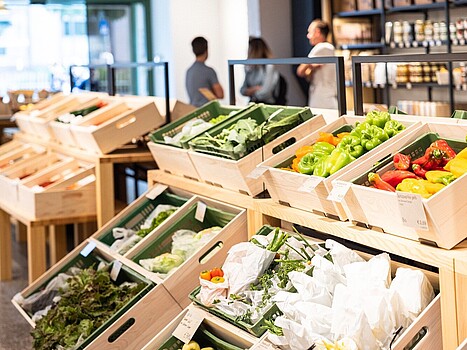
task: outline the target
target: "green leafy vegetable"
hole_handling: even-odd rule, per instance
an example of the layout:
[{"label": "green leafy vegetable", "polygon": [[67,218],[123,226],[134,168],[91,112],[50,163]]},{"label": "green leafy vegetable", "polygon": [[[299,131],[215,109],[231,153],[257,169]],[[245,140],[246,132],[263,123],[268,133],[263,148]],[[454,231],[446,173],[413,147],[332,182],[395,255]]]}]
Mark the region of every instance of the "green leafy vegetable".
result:
[{"label": "green leafy vegetable", "polygon": [[177,210],[178,209],[168,209],[170,210],[163,211],[158,214],[153,220],[150,227],[148,228],[143,228],[139,230],[136,234],[139,236],[143,238],[151,232],[157,227],[161,224]]},{"label": "green leafy vegetable", "polygon": [[66,290],[59,290],[61,298],[44,317],[37,321],[35,329],[31,333],[33,340],[33,348],[42,350],[55,349],[60,346],[66,349],[72,349],[77,345],[78,341],[82,341],[89,337],[90,335],[144,288],[144,284],[117,286],[111,281],[109,272],[105,270],[96,271],[93,267],[83,270],[78,274],[68,280]]}]

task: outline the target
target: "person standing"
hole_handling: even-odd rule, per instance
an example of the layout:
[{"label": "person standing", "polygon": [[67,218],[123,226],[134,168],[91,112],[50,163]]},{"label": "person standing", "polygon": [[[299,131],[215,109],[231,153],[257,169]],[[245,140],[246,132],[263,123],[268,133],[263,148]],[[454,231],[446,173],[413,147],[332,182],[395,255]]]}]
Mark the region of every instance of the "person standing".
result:
[{"label": "person standing", "polygon": [[217,75],[213,68],[207,66],[205,63],[208,57],[208,41],[203,37],[196,37],[191,43],[193,51],[196,57],[195,61],[187,71],[186,76],[186,87],[191,104],[197,107],[202,106],[210,100],[199,90],[207,89],[209,94],[209,92],[213,94],[215,98],[222,99],[224,95],[223,89],[218,80]]},{"label": "person standing", "polygon": [[[245,79],[240,91],[242,95],[250,97],[250,102],[260,102],[272,104],[278,103],[277,99],[280,87],[279,84],[280,75],[273,65],[254,65],[245,67]],[[261,38],[256,38],[252,37],[249,41],[248,55],[248,59],[267,59],[272,58],[272,54],[266,42]]]},{"label": "person standing", "polygon": [[[337,109],[338,105],[337,100],[337,91],[335,65],[331,64],[317,65],[319,64],[301,64],[297,69],[297,75],[306,79],[310,82],[308,103],[309,107]],[[316,57],[327,57],[335,55],[335,49],[333,45],[326,40],[329,33],[329,27],[327,23],[318,18],[309,24],[307,37],[313,48],[307,56],[311,58]]]}]

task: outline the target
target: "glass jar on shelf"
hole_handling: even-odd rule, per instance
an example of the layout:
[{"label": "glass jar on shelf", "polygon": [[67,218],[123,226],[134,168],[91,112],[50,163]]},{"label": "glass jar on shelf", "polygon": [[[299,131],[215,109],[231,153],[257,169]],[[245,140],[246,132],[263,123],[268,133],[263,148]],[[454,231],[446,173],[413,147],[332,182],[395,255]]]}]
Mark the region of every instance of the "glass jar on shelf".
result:
[{"label": "glass jar on shelf", "polygon": [[448,39],[448,28],[446,22],[442,21],[438,24],[440,25],[440,40],[443,41],[447,41]]},{"label": "glass jar on shelf", "polygon": [[408,21],[403,21],[402,26],[403,33],[402,35],[402,39],[404,43],[410,43],[413,41],[412,26]]},{"label": "glass jar on shelf", "polygon": [[421,64],[422,68],[423,82],[428,83],[432,82],[431,81],[431,68],[429,63],[425,62],[424,62]]},{"label": "glass jar on shelf", "polygon": [[395,21],[393,26],[394,38],[394,43],[399,44],[397,43],[402,43],[403,39],[403,30],[402,25],[400,21]]},{"label": "glass jar on shelf", "polygon": [[433,40],[438,41],[440,40],[440,23],[438,22],[434,22],[433,25]]},{"label": "glass jar on shelf", "polygon": [[406,64],[399,64],[397,65],[396,76],[396,83],[407,83],[408,81],[409,72],[408,69],[408,65]]},{"label": "glass jar on shelf", "polygon": [[416,20],[414,27],[414,31],[415,41],[420,42],[421,42],[425,39],[424,30],[424,21],[422,20]]},{"label": "glass jar on shelf", "polygon": [[427,20],[425,21],[424,30],[425,39],[426,41],[430,41],[434,40],[433,38],[434,32],[434,28],[433,24],[431,20]]}]

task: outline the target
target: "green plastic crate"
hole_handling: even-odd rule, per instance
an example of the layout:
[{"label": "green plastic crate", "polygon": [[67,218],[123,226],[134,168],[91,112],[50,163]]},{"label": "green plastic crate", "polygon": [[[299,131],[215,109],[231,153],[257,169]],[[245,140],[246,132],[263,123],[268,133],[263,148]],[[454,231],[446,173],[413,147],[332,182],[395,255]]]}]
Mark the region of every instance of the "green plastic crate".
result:
[{"label": "green plastic crate", "polygon": [[155,239],[149,243],[137,254],[131,259],[138,264],[140,259],[144,259],[153,258],[164,253],[170,253],[172,245],[172,237],[176,230],[187,229],[197,232],[215,226],[223,227],[229,223],[236,215],[236,214],[226,212],[207,206],[203,222],[198,221],[195,217],[197,207],[197,203],[195,203],[176,221]]},{"label": "green plastic crate", "polygon": [[455,110],[451,116],[451,118],[462,119],[467,119],[467,111],[463,110]]},{"label": "green plastic crate", "polygon": [[[150,290],[154,288],[154,283],[128,267],[123,264],[115,282],[118,286],[124,282],[129,282],[144,283],[146,286],[124,306],[117,311],[88,337],[76,350],[80,350],[84,349],[95,339],[124,314],[128,310],[146,295]],[[112,268],[113,262],[108,262],[104,257],[100,255],[97,249],[95,249],[85,257],[83,255],[79,254],[61,267],[63,268],[38,288],[32,294],[46,287],[50,280],[60,273],[63,273],[67,271],[72,267],[77,267],[81,269],[87,268],[93,266],[97,268],[100,263],[105,262],[109,267],[110,272]]]},{"label": "green plastic crate", "polygon": [[[198,329],[194,335],[192,339],[198,343],[201,348],[206,347],[212,347],[217,350],[242,350],[243,348],[238,347],[223,340],[218,337],[210,330],[209,331],[203,323]],[[184,344],[182,341],[173,336],[172,335],[158,350],[177,350],[182,348]]]},{"label": "green plastic crate", "polygon": [[[331,133],[335,136],[336,136],[340,133],[346,132],[350,132],[352,131],[354,127],[353,126],[349,124],[347,124],[340,126],[340,127]],[[292,162],[295,157],[295,155],[293,155],[275,166],[275,168],[286,168],[290,166],[291,166]]]},{"label": "green plastic crate", "polygon": [[114,227],[104,232],[97,239],[106,245],[110,246],[116,241],[112,233],[112,229],[117,227],[121,227],[138,231],[146,219],[159,204],[166,204],[179,207],[186,203],[187,199],[166,191],[165,191],[154,199],[145,198],[145,200],[137,206],[134,209],[130,214],[124,217],[114,225]]},{"label": "green plastic crate", "polygon": [[199,152],[230,159],[237,160],[253,152],[268,143],[268,140],[272,140],[294,128],[304,122],[308,120],[314,116],[308,107],[296,107],[274,106],[258,104],[253,107],[235,116],[216,126],[203,134],[208,134],[213,137],[221,133],[223,129],[229,128],[241,119],[245,119],[250,118],[256,120],[258,125],[268,120],[271,115],[281,109],[280,115],[285,116],[290,116],[298,114],[299,117],[297,123],[282,127],[274,132],[263,135],[261,139],[253,141],[248,141],[246,145],[246,152],[243,154],[239,154],[221,149],[210,145],[197,145],[193,143],[193,138],[189,143],[190,149]]},{"label": "green plastic crate", "polygon": [[[434,142],[441,139],[446,140],[450,147],[457,153],[467,147],[467,143],[462,141],[449,139],[440,137],[437,133],[427,133],[402,149],[398,152],[409,156],[414,160],[424,155],[427,148]],[[393,161],[393,156],[389,155],[376,165],[366,172],[358,177],[352,180],[352,183],[369,187],[368,174],[372,172],[381,174],[389,170],[394,170]]]},{"label": "green plastic crate", "polygon": [[[188,121],[195,119],[201,119],[205,121],[208,121],[220,115],[228,115],[233,112],[239,112],[246,108],[244,108],[233,106],[224,106],[220,105],[219,101],[215,100],[216,101],[211,101],[189,114],[161,128],[149,135],[150,139],[155,143],[167,145],[179,148],[177,145],[165,143],[164,136],[172,137],[179,133]],[[201,133],[181,142],[182,148],[189,149],[188,142],[203,133]],[[236,114],[232,114],[227,120]]]}]

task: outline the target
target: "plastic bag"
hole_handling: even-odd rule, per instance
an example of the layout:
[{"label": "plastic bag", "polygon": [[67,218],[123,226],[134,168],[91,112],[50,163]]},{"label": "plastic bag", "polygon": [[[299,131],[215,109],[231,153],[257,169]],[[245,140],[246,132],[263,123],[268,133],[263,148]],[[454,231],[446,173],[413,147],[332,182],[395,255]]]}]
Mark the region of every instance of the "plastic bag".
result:
[{"label": "plastic bag", "polygon": [[112,229],[112,233],[115,240],[110,247],[110,249],[122,255],[126,253],[142,239],[141,237],[135,234],[136,232],[130,229],[117,227]]},{"label": "plastic bag", "polygon": [[325,245],[328,250],[329,248],[329,252],[335,265],[340,268],[341,272],[343,272],[343,267],[348,264],[356,262],[364,262],[365,260],[359,256],[356,252],[333,240],[327,239]]},{"label": "plastic bag", "polygon": [[199,278],[201,287],[200,292],[198,296],[199,299],[205,306],[209,307],[213,306],[216,300],[224,299],[227,297],[228,281],[226,280],[221,283],[214,283],[210,281]]},{"label": "plastic bag", "polygon": [[350,264],[344,266],[344,269],[347,280],[347,285],[350,287],[354,287],[358,289],[365,288],[372,286],[377,286],[385,288],[389,288],[391,277],[390,256],[386,253],[382,253],[372,258],[366,262],[358,262]]},{"label": "plastic bag", "polygon": [[156,207],[149,215],[145,220],[143,224],[140,227],[140,229],[146,229],[150,228],[153,220],[155,218],[162,212],[164,212],[170,210],[174,210],[178,209],[178,207],[170,205],[164,204],[160,204],[156,206]]},{"label": "plastic bag", "polygon": [[144,259],[139,260],[139,264],[149,271],[163,274],[167,274],[177,267],[183,264],[184,260],[181,256],[174,254],[168,253],[164,253],[154,258]]},{"label": "plastic bag", "polygon": [[201,119],[192,119],[185,124],[180,132],[175,135],[174,137],[164,136],[164,142],[170,144],[181,145],[181,141],[189,138],[203,132],[214,125]]},{"label": "plastic bag", "polygon": [[212,237],[220,232],[223,228],[216,226],[200,231],[197,233],[193,231],[189,230],[179,230],[174,233],[172,237],[172,247],[171,252],[182,257],[186,260],[195,253],[209,241]]}]

